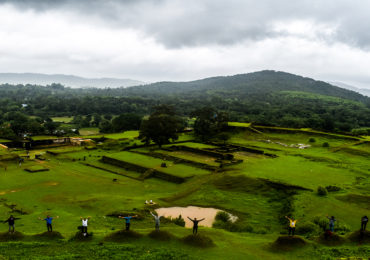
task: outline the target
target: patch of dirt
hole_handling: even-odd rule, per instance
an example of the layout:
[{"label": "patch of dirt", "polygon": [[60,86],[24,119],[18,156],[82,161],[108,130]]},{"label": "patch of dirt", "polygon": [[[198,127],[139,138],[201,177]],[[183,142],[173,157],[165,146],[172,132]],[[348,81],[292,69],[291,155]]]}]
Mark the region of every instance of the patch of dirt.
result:
[{"label": "patch of dirt", "polygon": [[345,238],[342,237],[334,233],[327,235],[324,233],[318,237],[317,242],[328,246],[335,246],[343,244],[345,242]]},{"label": "patch of dirt", "polygon": [[174,237],[171,233],[170,233],[166,231],[159,231],[161,230],[157,231],[155,230],[148,234],[148,235],[150,238],[163,241],[167,241],[175,238]]},{"label": "patch of dirt", "polygon": [[114,242],[124,242],[128,240],[137,239],[141,238],[143,236],[139,233],[131,230],[127,231],[125,230],[121,230],[116,232],[115,232],[106,236],[104,239],[105,241]]},{"label": "patch of dirt", "polygon": [[5,233],[0,233],[0,240],[1,242],[12,241],[22,240],[24,237],[24,236],[21,232],[15,231],[14,233],[4,232]]},{"label": "patch of dirt", "polygon": [[34,235],[35,238],[42,238],[50,240],[57,239],[64,239],[64,237],[62,236],[60,232],[54,231],[52,232],[46,232],[39,234]]},{"label": "patch of dirt", "polygon": [[276,241],[272,244],[272,248],[277,251],[282,250],[284,251],[291,250],[305,246],[307,244],[305,240],[299,236],[279,236]]},{"label": "patch of dirt", "polygon": [[368,231],[364,230],[366,231],[356,231],[352,233],[348,236],[348,239],[353,242],[356,242],[361,244],[363,243],[370,244],[370,231]]},{"label": "patch of dirt", "polygon": [[202,248],[206,248],[216,246],[211,238],[204,235],[196,234],[198,235],[189,235],[183,238],[182,239],[182,240],[185,244],[193,246]]},{"label": "patch of dirt", "polygon": [[90,233],[85,236],[84,235],[82,232],[78,231],[70,240],[72,241],[76,241],[87,242],[92,240],[92,233]]}]

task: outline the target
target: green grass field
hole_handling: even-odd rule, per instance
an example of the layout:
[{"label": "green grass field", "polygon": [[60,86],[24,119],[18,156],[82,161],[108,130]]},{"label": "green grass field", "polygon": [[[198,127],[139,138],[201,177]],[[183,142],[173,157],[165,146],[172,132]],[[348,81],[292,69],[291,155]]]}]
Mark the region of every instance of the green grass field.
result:
[{"label": "green grass field", "polygon": [[[345,241],[342,245],[328,246],[318,242],[317,238],[323,231],[317,223],[326,222],[325,215],[333,215],[337,218],[336,233],[345,238],[358,229],[362,215],[370,215],[370,170],[369,143],[339,137],[300,132],[293,134],[269,131],[261,134],[253,133],[246,130],[233,134],[228,142],[255,148],[278,156],[274,158],[249,152],[234,152],[234,157],[243,159],[243,163],[226,167],[221,171],[214,172],[167,160],[167,168],[160,167],[163,160],[149,156],[150,152],[166,154],[192,161],[213,164],[210,157],[197,155],[189,152],[171,152],[160,150],[157,146],[135,149],[148,155],[139,154],[132,151],[121,151],[120,145],[108,150],[110,140],[127,139],[131,142],[137,142],[138,131],[106,135],[109,139],[103,149],[86,150],[81,147],[70,147],[50,148],[56,155],[46,153],[45,149],[31,150],[30,157],[20,167],[17,160],[1,161],[0,174],[0,220],[5,220],[12,214],[20,219],[16,221],[16,230],[23,233],[24,237],[13,242],[3,242],[8,225],[0,224],[0,259],[144,259],[335,259],[346,258],[367,259],[370,254],[370,245]],[[212,207],[224,210],[238,217],[237,223],[208,228],[200,226],[199,233],[213,240],[214,246],[209,248],[195,247],[184,243],[182,238],[191,234],[191,230],[176,225],[168,220],[162,220],[161,229],[173,235],[169,241],[162,241],[151,238],[147,235],[154,229],[154,219],[149,213],[157,207],[169,207],[173,206],[189,206]],[[185,183],[178,184],[156,178],[138,179],[140,173],[100,162],[103,155],[182,177],[189,177]],[[306,241],[305,247],[280,250],[272,245],[279,236],[287,232],[287,221],[283,221],[285,215],[293,215],[297,220],[297,234]],[[143,236],[114,242],[105,242],[105,237],[124,228],[124,220],[108,216],[114,214],[137,214],[140,218],[132,220],[132,229]],[[34,236],[47,230],[45,223],[37,218],[47,216],[60,217],[53,222],[54,230],[60,232],[64,239],[60,241]],[[81,222],[79,216],[91,216],[88,232],[93,232],[92,240],[79,242],[72,240]],[[181,140],[190,142],[177,144],[200,149],[212,149],[216,146],[192,142],[192,135],[182,135]],[[325,196],[319,196],[316,191],[319,186],[339,187],[339,191],[331,191]],[[299,143],[312,145],[306,149],[298,149],[289,145]],[[46,168],[50,171],[26,172],[26,168],[37,170]],[[42,153],[46,160],[35,160],[34,156]],[[145,200],[153,200],[156,204],[152,206],[144,205]],[[5,154],[25,154],[25,151],[10,151]],[[325,142],[329,143],[329,147],[322,147]],[[316,142],[308,142],[313,137]]]}]

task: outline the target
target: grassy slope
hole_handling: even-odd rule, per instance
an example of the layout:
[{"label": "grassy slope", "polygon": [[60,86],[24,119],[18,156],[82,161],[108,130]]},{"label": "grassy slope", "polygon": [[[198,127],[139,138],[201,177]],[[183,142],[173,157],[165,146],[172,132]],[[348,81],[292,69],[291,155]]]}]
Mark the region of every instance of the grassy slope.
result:
[{"label": "grassy slope", "polygon": [[[271,133],[263,135],[241,133],[233,135],[230,142],[257,146],[261,149],[274,148],[280,151],[268,151],[278,154],[278,158],[273,159],[240,152],[238,156],[244,158],[244,163],[230,168],[227,172],[209,175],[206,171],[179,164],[166,168],[170,172],[188,174],[195,171],[200,173],[187,182],[179,185],[156,179],[139,181],[82,165],[81,161],[94,164],[105,165],[98,162],[101,155],[114,155],[151,167],[159,167],[161,160],[126,152],[91,150],[80,150],[55,156],[46,155],[49,160],[40,162],[27,160],[20,169],[15,162],[8,162],[8,171],[0,170],[0,201],[0,219],[7,219],[9,210],[4,204],[16,204],[17,209],[28,212],[17,223],[17,230],[29,235],[45,232],[45,224],[37,219],[46,215],[61,216],[54,223],[54,228],[68,238],[76,232],[76,228],[80,223],[79,216],[91,216],[90,229],[95,233],[93,241],[82,246],[72,242],[42,244],[31,241],[12,245],[5,243],[0,244],[0,255],[7,257],[15,254],[21,257],[27,255],[48,257],[57,256],[68,258],[72,256],[107,259],[113,257],[127,257],[153,259],[172,254],[180,259],[187,256],[209,259],[307,259],[320,258],[320,255],[335,255],[333,250],[339,250],[339,255],[360,256],[369,249],[347,245],[333,249],[319,246],[315,250],[310,246],[296,251],[279,253],[269,250],[269,243],[274,241],[283,228],[277,217],[280,207],[280,202],[272,199],[278,194],[273,190],[262,191],[256,188],[246,191],[243,187],[248,187],[249,183],[240,183],[234,187],[221,189],[213,184],[219,180],[227,180],[240,175],[255,178],[267,178],[316,190],[318,185],[336,185],[344,189],[342,191],[331,193],[326,197],[319,197],[315,192],[303,191],[291,198],[294,202],[295,217],[302,223],[312,222],[316,216],[335,215],[340,225],[345,225],[352,230],[358,229],[360,216],[370,213],[367,205],[355,200],[351,203],[337,199],[352,194],[367,195],[370,188],[369,175],[369,158],[340,150],[333,152],[334,148],[349,145],[351,148],[369,152],[369,144],[352,145],[350,140],[314,136],[316,141],[311,148],[304,150],[261,141],[266,139],[287,144],[306,143],[311,136],[303,133],[294,135]],[[137,210],[144,209],[143,201],[153,199],[161,206],[185,206],[189,205],[214,206],[224,209],[240,217],[244,224],[252,226],[254,233],[233,233],[218,229],[201,228],[201,232],[214,240],[216,247],[209,249],[196,249],[186,246],[179,241],[157,242],[147,238],[122,244],[106,243],[101,247],[96,244],[106,235],[123,227],[123,222],[118,219],[104,216],[113,212],[138,212],[144,219],[133,221],[133,228],[143,234],[149,233],[153,227],[153,221],[150,215]],[[162,227],[179,238],[189,234],[189,230],[164,222]],[[46,172],[31,173],[25,172],[22,168],[40,165],[51,169]],[[330,148],[322,148],[323,142],[329,142]],[[31,151],[32,156],[41,151]],[[197,143],[188,143],[193,147]],[[119,181],[112,182],[113,177]],[[1,229],[6,230],[5,224]]]}]

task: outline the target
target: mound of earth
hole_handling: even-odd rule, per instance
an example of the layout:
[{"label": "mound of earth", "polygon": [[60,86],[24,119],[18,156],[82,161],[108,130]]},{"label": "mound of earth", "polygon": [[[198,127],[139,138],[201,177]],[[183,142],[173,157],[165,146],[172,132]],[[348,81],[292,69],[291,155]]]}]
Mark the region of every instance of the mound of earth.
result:
[{"label": "mound of earth", "polygon": [[128,240],[141,238],[143,236],[139,233],[131,230],[127,231],[125,230],[121,230],[116,232],[115,232],[106,236],[104,240],[106,241],[113,242],[119,242],[126,241]]},{"label": "mound of earth", "polygon": [[150,238],[163,241],[167,241],[172,239],[174,238],[173,235],[166,231],[159,231],[161,230],[157,231],[155,230],[148,234],[148,235]]},{"label": "mound of earth", "polygon": [[272,244],[273,249],[278,250],[291,250],[297,248],[302,247],[306,245],[306,241],[302,238],[298,236],[279,236],[276,241]]},{"label": "mound of earth", "polygon": [[215,245],[212,239],[206,236],[197,234],[198,235],[189,235],[181,239],[186,244],[193,246],[204,248],[215,246]]},{"label": "mound of earth", "polygon": [[85,236],[84,233],[83,233],[79,231],[75,234],[76,235],[72,237],[71,240],[78,241],[91,241],[92,237],[92,233],[90,233]]},{"label": "mound of earth", "polygon": [[1,242],[8,241],[12,241],[21,240],[25,237],[24,236],[21,232],[15,231],[14,233],[4,232],[5,233],[0,233],[0,240]]},{"label": "mound of earth", "polygon": [[343,244],[345,241],[346,240],[342,237],[334,233],[328,234],[323,233],[323,234],[319,236],[318,240],[317,240],[318,242],[328,246],[335,246]]},{"label": "mound of earth", "polygon": [[370,243],[370,231],[359,231],[361,230],[351,233],[348,237],[348,239],[353,242],[362,243]]},{"label": "mound of earth", "polygon": [[39,234],[34,235],[35,238],[39,238],[52,239],[64,239],[64,238],[61,234],[60,232],[54,231],[52,232],[46,232]]}]

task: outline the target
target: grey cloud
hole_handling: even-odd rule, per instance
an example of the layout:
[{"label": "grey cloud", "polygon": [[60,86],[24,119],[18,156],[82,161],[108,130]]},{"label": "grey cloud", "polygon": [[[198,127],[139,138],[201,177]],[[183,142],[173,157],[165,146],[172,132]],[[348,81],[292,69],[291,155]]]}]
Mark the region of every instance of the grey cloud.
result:
[{"label": "grey cloud", "polygon": [[93,17],[95,21],[103,23],[107,26],[136,29],[154,38],[159,42],[167,47],[174,48],[180,48],[186,46],[197,46],[218,44],[223,45],[234,44],[242,41],[259,40],[285,35],[273,31],[272,25],[277,21],[284,22],[295,20],[309,20],[319,24],[325,24],[336,28],[334,34],[330,35],[319,34],[320,39],[329,42],[342,42],[349,45],[366,49],[370,47],[370,17],[366,13],[370,8],[370,1],[356,0],[352,1],[342,0],[302,0],[298,1],[284,0],[262,0],[258,1],[248,0],[150,0],[63,0],[59,1],[47,0],[30,1],[22,0],[0,0],[0,4],[10,4],[20,9],[31,9],[37,11],[60,10],[66,10],[75,12],[87,19]]}]

